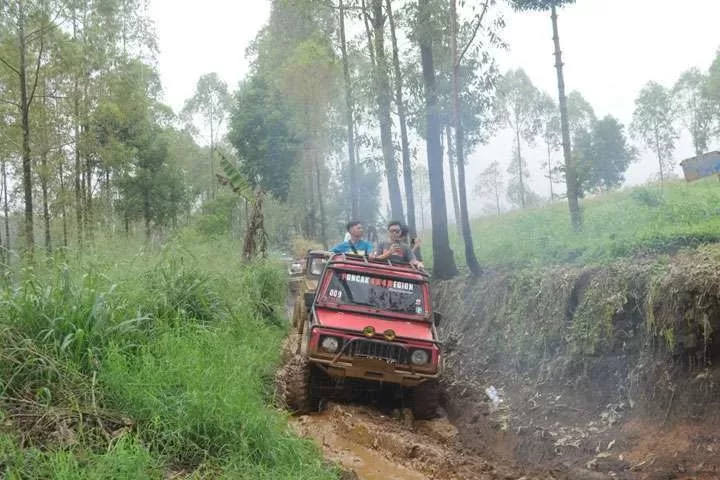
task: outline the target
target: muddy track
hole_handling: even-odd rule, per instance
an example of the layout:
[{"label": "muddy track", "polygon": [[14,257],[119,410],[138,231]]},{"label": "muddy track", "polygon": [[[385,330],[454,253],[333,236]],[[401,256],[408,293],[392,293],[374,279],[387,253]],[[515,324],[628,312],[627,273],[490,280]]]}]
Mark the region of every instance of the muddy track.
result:
[{"label": "muddy track", "polygon": [[327,404],[321,413],[296,417],[291,422],[298,435],[314,439],[322,449],[327,459],[340,465],[347,472],[344,478],[366,480],[426,480],[433,479],[456,480],[474,479],[481,480],[555,478],[549,475],[531,476],[509,466],[494,463],[464,451],[459,441],[457,428],[444,418],[428,421],[413,421],[399,411],[384,413],[368,406],[355,405]]}]

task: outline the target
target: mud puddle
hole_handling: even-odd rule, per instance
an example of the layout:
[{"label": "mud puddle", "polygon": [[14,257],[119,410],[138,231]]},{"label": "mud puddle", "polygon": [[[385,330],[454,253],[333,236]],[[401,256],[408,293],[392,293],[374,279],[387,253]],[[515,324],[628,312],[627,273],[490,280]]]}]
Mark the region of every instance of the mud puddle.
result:
[{"label": "mud puddle", "polygon": [[460,480],[471,479],[484,480],[545,479],[553,476],[527,476],[508,466],[491,462],[464,452],[458,440],[458,431],[446,418],[429,421],[419,421],[387,415],[365,406],[336,404],[330,403],[322,413],[297,417],[291,423],[298,434],[314,440],[322,449],[326,458],[337,463],[352,474],[348,477],[363,480]]}]

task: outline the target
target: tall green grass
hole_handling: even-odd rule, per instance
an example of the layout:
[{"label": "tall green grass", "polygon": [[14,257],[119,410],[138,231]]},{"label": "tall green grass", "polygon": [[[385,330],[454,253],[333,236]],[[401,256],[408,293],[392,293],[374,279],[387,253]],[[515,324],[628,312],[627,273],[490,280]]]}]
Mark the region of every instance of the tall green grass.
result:
[{"label": "tall green grass", "polygon": [[[674,251],[679,248],[720,241],[720,184],[716,177],[692,183],[678,182],[667,183],[663,189],[657,186],[637,187],[585,199],[582,203],[584,222],[582,232],[571,231],[566,201],[549,206],[476,219],[471,223],[476,255],[481,264],[487,266],[508,265],[512,266],[597,263],[628,256]],[[452,224],[450,230],[451,244],[459,264],[465,264],[462,239]],[[431,245],[429,237],[423,252],[431,264]]]},{"label": "tall green grass", "polygon": [[133,243],[105,240],[90,253],[43,259],[31,268],[23,269],[0,295],[0,478],[160,478],[172,471],[192,472],[194,478],[301,479],[336,479],[336,473],[323,464],[318,450],[309,442],[290,435],[284,414],[272,408],[272,378],[287,327],[280,315],[284,289],[282,271],[271,263],[242,264],[237,246],[227,242],[213,241],[185,232],[157,252]]}]

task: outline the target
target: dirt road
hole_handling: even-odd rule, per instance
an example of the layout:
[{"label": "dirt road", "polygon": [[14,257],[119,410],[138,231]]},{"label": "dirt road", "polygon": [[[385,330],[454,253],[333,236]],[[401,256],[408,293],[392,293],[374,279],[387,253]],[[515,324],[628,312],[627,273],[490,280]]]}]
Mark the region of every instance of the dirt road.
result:
[{"label": "dirt road", "polygon": [[346,477],[362,480],[427,480],[434,479],[453,480],[546,479],[557,478],[550,475],[538,476],[529,476],[518,470],[477,457],[464,451],[459,441],[457,428],[444,418],[428,421],[414,421],[398,411],[384,413],[367,406],[328,404],[321,413],[297,417],[291,422],[299,435],[314,439],[322,449],[327,459],[339,464],[349,472]]}]

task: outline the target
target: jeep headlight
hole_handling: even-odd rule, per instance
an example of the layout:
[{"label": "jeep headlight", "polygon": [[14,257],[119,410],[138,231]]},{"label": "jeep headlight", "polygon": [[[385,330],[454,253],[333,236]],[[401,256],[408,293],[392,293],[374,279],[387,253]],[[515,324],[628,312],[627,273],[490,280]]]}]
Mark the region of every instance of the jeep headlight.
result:
[{"label": "jeep headlight", "polygon": [[429,353],[425,350],[421,350],[417,349],[412,351],[410,359],[412,364],[417,365],[422,365],[428,363],[429,359]]},{"label": "jeep headlight", "polygon": [[335,337],[327,336],[321,340],[321,348],[326,351],[330,353],[334,353],[338,351],[340,344],[339,339]]}]

